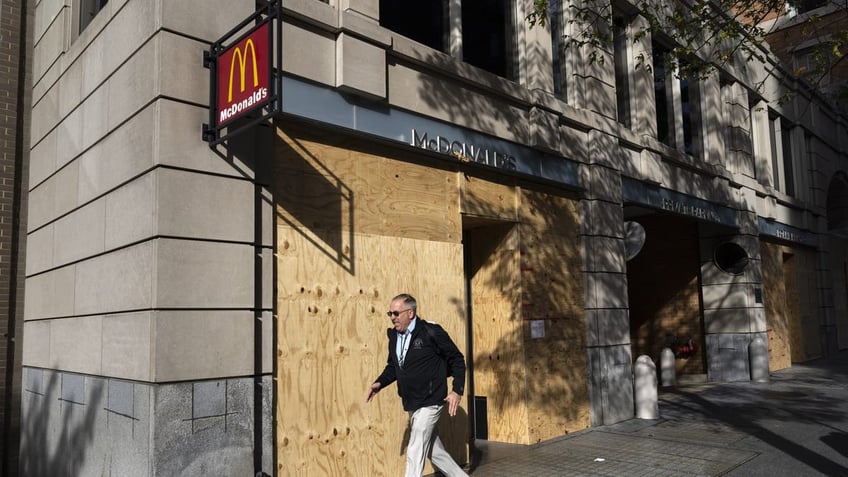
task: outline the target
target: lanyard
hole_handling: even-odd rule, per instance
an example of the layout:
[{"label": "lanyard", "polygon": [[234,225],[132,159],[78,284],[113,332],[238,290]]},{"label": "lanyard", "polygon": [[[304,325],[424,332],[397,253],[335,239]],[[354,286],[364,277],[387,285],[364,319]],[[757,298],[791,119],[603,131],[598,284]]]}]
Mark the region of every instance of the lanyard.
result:
[{"label": "lanyard", "polygon": [[408,349],[408,345],[407,341],[411,333],[407,331],[401,336],[399,356],[399,366],[403,366],[404,362]]}]

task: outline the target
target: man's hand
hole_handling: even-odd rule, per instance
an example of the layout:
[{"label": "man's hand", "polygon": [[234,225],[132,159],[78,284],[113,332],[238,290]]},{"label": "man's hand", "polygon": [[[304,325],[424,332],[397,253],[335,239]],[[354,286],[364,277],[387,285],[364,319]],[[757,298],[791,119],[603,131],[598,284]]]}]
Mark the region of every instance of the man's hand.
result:
[{"label": "man's hand", "polygon": [[444,401],[448,404],[448,412],[451,417],[455,416],[458,407],[461,400],[461,396],[455,392],[451,391],[445,399]]},{"label": "man's hand", "polygon": [[372,383],[367,392],[365,402],[370,402],[373,397],[377,394],[381,387],[381,385],[379,382],[376,382]]}]

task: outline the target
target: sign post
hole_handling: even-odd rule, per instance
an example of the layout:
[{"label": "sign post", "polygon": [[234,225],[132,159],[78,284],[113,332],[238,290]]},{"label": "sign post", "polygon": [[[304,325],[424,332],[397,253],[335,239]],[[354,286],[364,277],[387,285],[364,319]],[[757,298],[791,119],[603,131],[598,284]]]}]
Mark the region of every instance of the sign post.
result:
[{"label": "sign post", "polygon": [[[281,0],[274,0],[267,3],[204,51],[204,66],[210,69],[210,107],[209,122],[203,125],[202,138],[212,147],[258,123],[268,120],[281,110],[281,83],[274,69],[281,64]],[[244,31],[253,22],[254,27]]]}]

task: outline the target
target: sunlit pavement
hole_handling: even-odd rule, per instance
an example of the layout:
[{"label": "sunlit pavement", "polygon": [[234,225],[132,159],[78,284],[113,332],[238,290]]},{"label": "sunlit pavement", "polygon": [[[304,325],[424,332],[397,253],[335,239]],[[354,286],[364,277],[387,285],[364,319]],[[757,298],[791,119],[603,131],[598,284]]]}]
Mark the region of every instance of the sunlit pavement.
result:
[{"label": "sunlit pavement", "polygon": [[768,383],[721,383],[663,389],[659,395],[660,420],[633,419],[616,424],[588,429],[558,440],[530,447],[489,445],[481,447],[482,463],[470,471],[473,477],[570,476],[770,476],[848,476],[848,350],[833,357],[795,365],[791,368],[772,373]]}]

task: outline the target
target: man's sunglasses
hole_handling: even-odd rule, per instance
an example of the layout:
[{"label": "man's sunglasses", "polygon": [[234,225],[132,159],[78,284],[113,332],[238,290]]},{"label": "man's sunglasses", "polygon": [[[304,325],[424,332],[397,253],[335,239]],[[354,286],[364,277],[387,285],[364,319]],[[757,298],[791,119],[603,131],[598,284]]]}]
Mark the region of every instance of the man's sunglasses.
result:
[{"label": "man's sunglasses", "polygon": [[409,309],[407,309],[399,311],[389,311],[386,313],[388,317],[396,317],[400,315],[400,314],[411,310],[411,308]]}]

